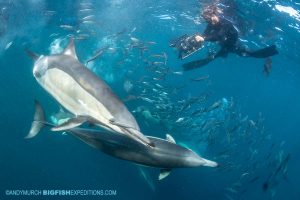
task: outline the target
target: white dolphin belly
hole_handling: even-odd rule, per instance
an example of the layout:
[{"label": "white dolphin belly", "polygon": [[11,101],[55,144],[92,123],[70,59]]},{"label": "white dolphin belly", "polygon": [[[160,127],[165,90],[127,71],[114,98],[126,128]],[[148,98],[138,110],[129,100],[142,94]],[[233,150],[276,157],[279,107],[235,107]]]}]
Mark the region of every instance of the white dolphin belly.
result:
[{"label": "white dolphin belly", "polygon": [[52,69],[48,69],[44,76],[36,79],[42,87],[46,89],[60,104],[68,110],[75,115],[91,116],[100,122],[110,127],[114,130],[118,132],[124,132],[117,126],[110,123],[109,124],[109,120],[113,118],[112,114],[108,111],[106,107],[94,97],[80,86],[70,75],[59,69],[55,68],[50,68]]}]

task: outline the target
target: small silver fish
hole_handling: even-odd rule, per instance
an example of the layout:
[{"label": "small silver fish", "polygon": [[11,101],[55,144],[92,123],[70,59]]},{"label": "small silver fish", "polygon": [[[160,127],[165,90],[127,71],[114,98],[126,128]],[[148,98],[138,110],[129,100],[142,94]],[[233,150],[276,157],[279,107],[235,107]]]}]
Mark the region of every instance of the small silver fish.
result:
[{"label": "small silver fish", "polygon": [[185,119],[183,118],[178,118],[175,122],[175,123],[179,123],[183,121]]},{"label": "small silver fish", "polygon": [[178,72],[173,71],[172,73],[178,75],[183,75],[183,71],[176,71]]},{"label": "small silver fish", "polygon": [[130,38],[132,42],[137,43],[139,43],[139,39],[132,37]]},{"label": "small silver fish", "polygon": [[88,15],[88,16],[82,18],[83,22],[85,20],[89,20],[94,18],[96,16],[92,15]]}]

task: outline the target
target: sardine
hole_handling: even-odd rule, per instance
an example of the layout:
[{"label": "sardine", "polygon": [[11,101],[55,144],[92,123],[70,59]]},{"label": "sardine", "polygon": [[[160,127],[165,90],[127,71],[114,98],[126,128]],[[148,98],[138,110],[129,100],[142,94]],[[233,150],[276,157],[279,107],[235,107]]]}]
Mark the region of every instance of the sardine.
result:
[{"label": "sardine", "polygon": [[107,51],[108,47],[103,47],[98,50],[98,51],[93,57],[86,61],[86,65],[88,65],[88,63],[96,59],[102,55],[105,51],[106,49]]}]

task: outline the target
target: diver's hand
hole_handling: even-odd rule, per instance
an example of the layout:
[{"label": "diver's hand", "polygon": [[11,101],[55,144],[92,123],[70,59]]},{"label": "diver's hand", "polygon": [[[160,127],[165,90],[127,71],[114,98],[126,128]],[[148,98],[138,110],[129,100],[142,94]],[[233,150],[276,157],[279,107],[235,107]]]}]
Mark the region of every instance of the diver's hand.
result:
[{"label": "diver's hand", "polygon": [[196,41],[199,42],[204,42],[204,38],[202,36],[198,35],[196,35],[195,38]]}]

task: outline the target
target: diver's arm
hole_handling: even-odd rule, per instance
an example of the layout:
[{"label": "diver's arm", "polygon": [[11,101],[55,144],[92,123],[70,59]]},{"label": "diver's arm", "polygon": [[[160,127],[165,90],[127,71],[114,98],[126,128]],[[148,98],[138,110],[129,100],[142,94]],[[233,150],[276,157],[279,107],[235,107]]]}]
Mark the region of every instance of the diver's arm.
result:
[{"label": "diver's arm", "polygon": [[210,25],[208,25],[203,34],[203,37],[205,41],[212,41],[210,42],[218,41],[218,35],[215,29]]},{"label": "diver's arm", "polygon": [[184,71],[188,71],[196,69],[202,67],[206,65],[214,59],[215,58],[210,57],[206,57],[206,58],[194,61],[189,62],[182,65]]}]

